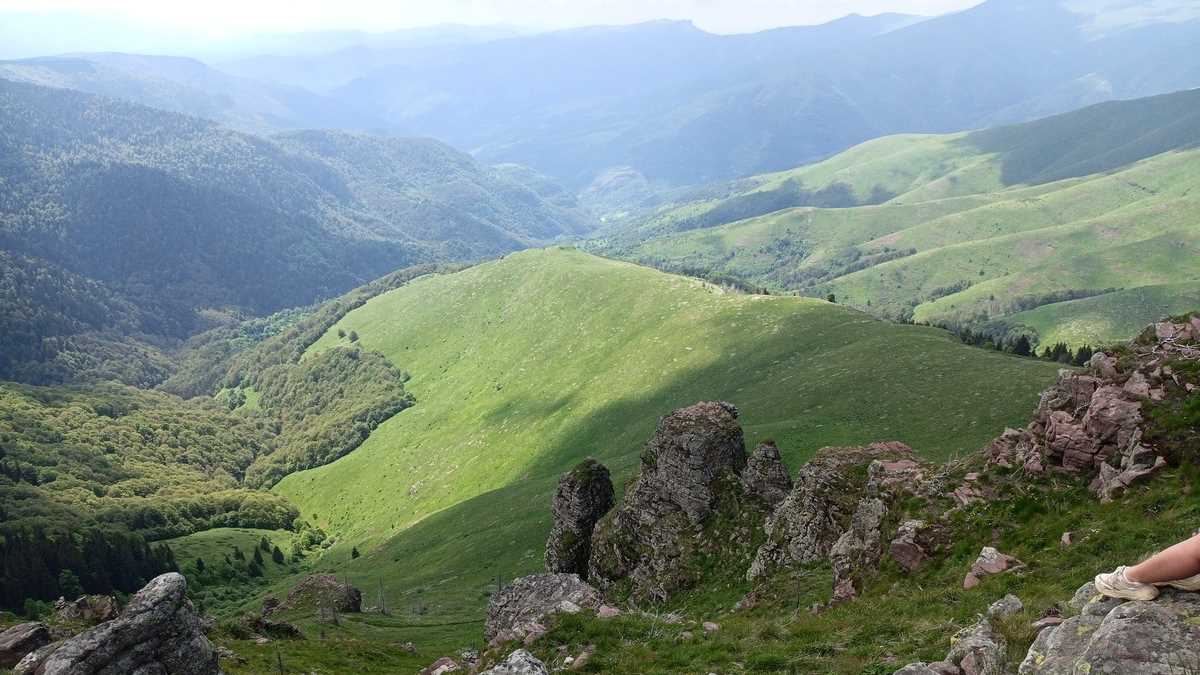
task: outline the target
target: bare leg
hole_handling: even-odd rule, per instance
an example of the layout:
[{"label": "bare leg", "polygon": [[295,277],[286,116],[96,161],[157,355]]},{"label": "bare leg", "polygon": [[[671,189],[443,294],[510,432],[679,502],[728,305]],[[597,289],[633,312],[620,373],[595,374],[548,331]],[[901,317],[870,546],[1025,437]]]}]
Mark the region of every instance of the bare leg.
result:
[{"label": "bare leg", "polygon": [[1130,581],[1149,584],[1180,580],[1200,574],[1200,534],[1177,544],[1157,554],[1136,566],[1128,567],[1125,572],[1125,578]]}]

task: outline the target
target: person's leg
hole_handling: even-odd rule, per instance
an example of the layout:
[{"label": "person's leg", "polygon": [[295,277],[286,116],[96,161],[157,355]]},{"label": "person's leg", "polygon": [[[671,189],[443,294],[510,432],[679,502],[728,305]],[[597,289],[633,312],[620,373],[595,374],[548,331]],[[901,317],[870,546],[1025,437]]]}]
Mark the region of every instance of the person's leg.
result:
[{"label": "person's leg", "polygon": [[1200,574],[1200,534],[1177,544],[1153,556],[1140,564],[1125,569],[1125,578],[1136,583],[1155,584],[1185,579]]}]

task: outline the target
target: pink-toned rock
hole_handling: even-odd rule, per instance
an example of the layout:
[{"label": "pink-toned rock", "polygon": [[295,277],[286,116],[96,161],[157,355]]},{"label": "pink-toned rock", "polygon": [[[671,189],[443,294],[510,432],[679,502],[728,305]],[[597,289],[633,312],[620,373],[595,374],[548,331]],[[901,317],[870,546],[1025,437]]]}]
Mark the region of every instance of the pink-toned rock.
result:
[{"label": "pink-toned rock", "polygon": [[1071,414],[1064,411],[1054,411],[1046,418],[1045,437],[1046,446],[1052,458],[1059,458],[1063,466],[1070,470],[1077,471],[1089,470],[1095,465],[1096,446],[1083,427]]},{"label": "pink-toned rock", "polygon": [[1162,457],[1156,457],[1152,465],[1134,465],[1122,470],[1106,464],[1101,465],[1100,472],[1089,487],[1103,502],[1111,501],[1130,486],[1139,480],[1157,473],[1167,466],[1167,461]]},{"label": "pink-toned rock", "polygon": [[983,501],[983,494],[977,489],[965,484],[955,489],[950,496],[956,501],[958,505],[964,507],[973,503]]},{"label": "pink-toned rock", "polygon": [[1073,532],[1068,531],[1063,533],[1060,539],[1060,546],[1065,547],[1063,548],[1069,547],[1074,544],[1073,537]]},{"label": "pink-toned rock", "polygon": [[1146,397],[1150,397],[1151,386],[1150,381],[1139,371],[1135,371],[1126,382],[1122,389],[1133,396]]},{"label": "pink-toned rock", "polygon": [[720,625],[714,622],[707,621],[702,624],[703,630],[707,633],[711,633],[716,632],[720,630]]},{"label": "pink-toned rock", "polygon": [[906,572],[911,573],[919,569],[928,560],[929,555],[919,540],[919,536],[926,524],[921,520],[908,520],[899,527],[896,535],[889,545],[889,554]]},{"label": "pink-toned rock", "polygon": [[622,613],[618,608],[607,605],[601,605],[597,611],[597,616],[604,619],[611,618],[618,616]]},{"label": "pink-toned rock", "polygon": [[1138,425],[1142,422],[1141,403],[1133,399],[1121,388],[1110,385],[1098,389],[1083,420],[1083,428],[1097,445],[1097,454],[1106,459],[1114,453],[1129,446],[1139,432]]},{"label": "pink-toned rock", "polygon": [[920,463],[912,459],[902,458],[895,460],[877,460],[871,463],[868,470],[868,484],[877,490],[894,494],[905,491],[913,493],[924,479],[924,472]]},{"label": "pink-toned rock", "polygon": [[1035,631],[1040,631],[1048,627],[1057,626],[1066,620],[1060,616],[1051,616],[1049,617],[1042,618],[1032,623],[1031,626]]},{"label": "pink-toned rock", "polygon": [[420,675],[442,675],[449,672],[458,671],[460,668],[459,664],[449,657],[442,657],[426,668],[421,671]]},{"label": "pink-toned rock", "polygon": [[999,574],[1024,564],[1016,558],[1000,552],[996,548],[988,546],[982,549],[980,554],[964,579],[963,587],[968,590],[978,585],[984,576]]},{"label": "pink-toned rock", "polygon": [[1117,361],[1115,357],[1102,352],[1097,352],[1086,365],[1089,371],[1105,379],[1114,379],[1118,376]]}]

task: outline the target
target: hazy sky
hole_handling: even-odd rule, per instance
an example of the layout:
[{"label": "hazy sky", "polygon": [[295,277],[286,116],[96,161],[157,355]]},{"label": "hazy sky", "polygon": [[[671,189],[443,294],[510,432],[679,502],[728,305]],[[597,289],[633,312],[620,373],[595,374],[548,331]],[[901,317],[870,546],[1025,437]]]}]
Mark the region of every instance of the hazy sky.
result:
[{"label": "hazy sky", "polygon": [[354,28],[376,31],[441,23],[493,24],[498,23],[544,28],[606,23],[630,23],[658,18],[693,19],[701,27],[712,32],[743,32],[779,26],[819,23],[850,13],[872,14],[891,12],[939,14],[979,4],[980,0],[207,0],[202,2],[171,0],[0,0],[0,12],[76,12],[102,16],[106,19],[179,33],[190,33],[218,39],[252,33],[341,28]]}]

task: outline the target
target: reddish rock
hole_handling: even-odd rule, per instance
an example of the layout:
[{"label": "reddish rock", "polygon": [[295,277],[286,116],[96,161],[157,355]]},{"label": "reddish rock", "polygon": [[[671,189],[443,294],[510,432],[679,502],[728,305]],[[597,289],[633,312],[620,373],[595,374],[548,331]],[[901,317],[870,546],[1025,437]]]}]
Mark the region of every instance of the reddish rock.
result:
[{"label": "reddish rock", "polygon": [[420,675],[442,675],[449,672],[457,671],[460,669],[459,664],[449,657],[442,657],[420,672]]},{"label": "reddish rock", "polygon": [[972,565],[970,570],[964,579],[963,587],[968,590],[977,586],[985,576],[999,574],[1024,564],[1016,558],[1002,553],[991,546],[982,548],[980,555]]}]

